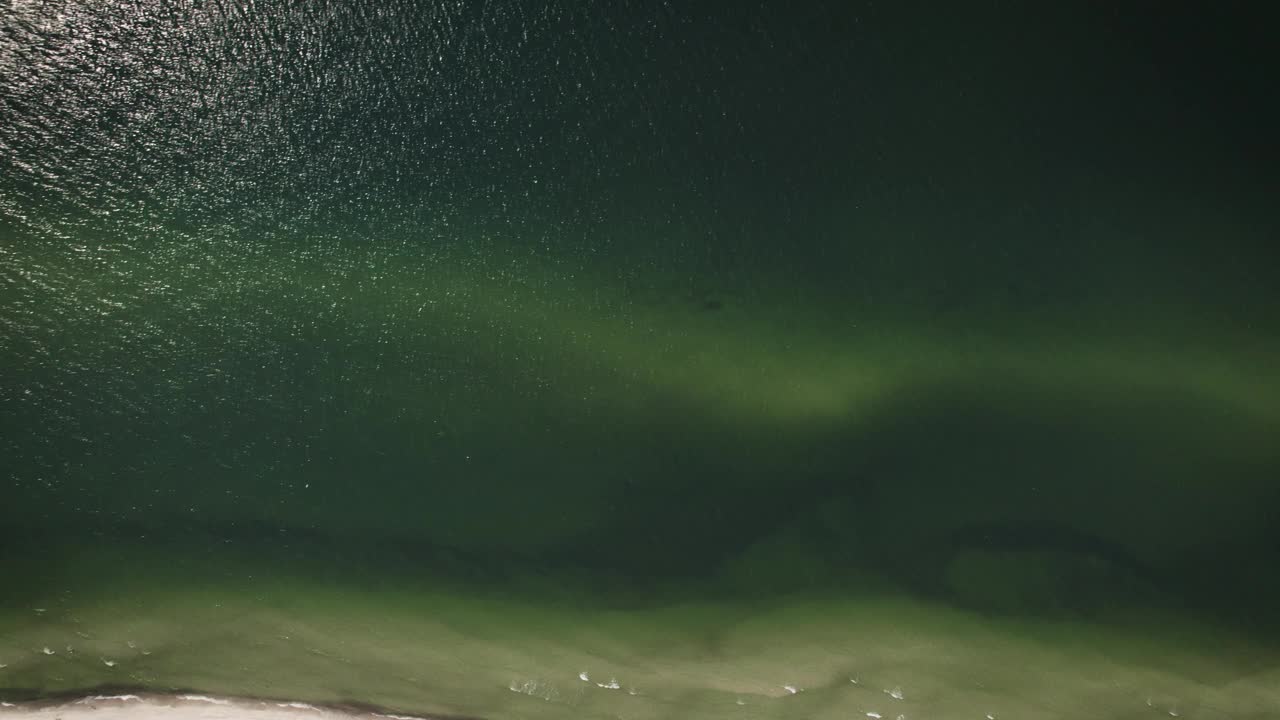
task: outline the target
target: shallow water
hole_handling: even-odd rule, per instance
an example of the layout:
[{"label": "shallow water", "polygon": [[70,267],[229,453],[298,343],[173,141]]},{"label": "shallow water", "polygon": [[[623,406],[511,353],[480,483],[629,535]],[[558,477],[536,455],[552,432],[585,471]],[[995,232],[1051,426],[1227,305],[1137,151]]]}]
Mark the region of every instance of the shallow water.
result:
[{"label": "shallow water", "polygon": [[843,592],[798,592],[761,597],[738,592],[723,579],[615,593],[590,588],[579,579],[541,572],[486,586],[425,578],[407,568],[369,570],[339,561],[265,559],[258,549],[173,548],[162,551],[119,545],[111,549],[45,548],[63,570],[41,576],[52,592],[24,598],[35,606],[7,610],[0,656],[11,701],[95,687],[244,695],[321,704],[360,701],[398,713],[510,717],[838,717],[877,712],[886,717],[1062,717],[1084,712],[1102,718],[1171,716],[1195,718],[1266,717],[1277,705],[1275,649],[1246,635],[1181,614],[1118,612],[1094,619],[1017,620],[922,602],[867,579]]}]

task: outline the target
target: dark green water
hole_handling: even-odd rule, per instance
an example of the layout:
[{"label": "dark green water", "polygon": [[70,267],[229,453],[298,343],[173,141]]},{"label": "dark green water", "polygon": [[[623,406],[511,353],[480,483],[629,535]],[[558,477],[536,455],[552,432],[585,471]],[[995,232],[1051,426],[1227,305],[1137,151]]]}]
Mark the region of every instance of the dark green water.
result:
[{"label": "dark green water", "polygon": [[1278,103],[1267,84],[1277,65],[1265,18],[1241,11],[973,4],[374,2],[9,2],[0,15],[0,699],[19,700],[102,686],[373,703],[398,710],[506,717],[921,717],[1145,717],[1266,717],[1280,707],[1280,293],[1275,290]]}]

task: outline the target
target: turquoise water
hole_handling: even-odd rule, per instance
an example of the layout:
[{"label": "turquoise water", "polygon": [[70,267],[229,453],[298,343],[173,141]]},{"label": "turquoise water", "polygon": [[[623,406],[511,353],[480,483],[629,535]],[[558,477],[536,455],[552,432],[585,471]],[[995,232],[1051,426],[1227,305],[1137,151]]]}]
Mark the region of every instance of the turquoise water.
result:
[{"label": "turquoise water", "polygon": [[1266,717],[1276,712],[1280,392],[1270,167],[1262,139],[1276,117],[1255,18],[1087,9],[936,8],[925,14],[853,4],[580,7],[556,3],[280,5],[11,3],[0,15],[0,444],[0,701],[17,702],[101,688],[242,695],[488,718],[827,717]]}]

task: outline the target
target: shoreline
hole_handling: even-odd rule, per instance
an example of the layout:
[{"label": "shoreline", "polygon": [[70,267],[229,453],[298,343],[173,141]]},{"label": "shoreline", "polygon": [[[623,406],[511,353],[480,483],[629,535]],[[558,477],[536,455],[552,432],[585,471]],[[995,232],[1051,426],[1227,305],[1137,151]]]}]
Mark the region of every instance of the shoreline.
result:
[{"label": "shoreline", "polygon": [[454,715],[404,713],[370,704],[358,702],[327,703],[241,696],[223,696],[194,692],[159,693],[152,691],[130,691],[116,687],[81,690],[17,702],[0,700],[0,718],[57,718],[61,720],[76,720],[87,717],[103,720],[119,717],[134,720],[220,720],[245,718],[255,720],[297,720],[301,717],[323,720],[358,718],[365,720],[480,720],[473,717]]}]

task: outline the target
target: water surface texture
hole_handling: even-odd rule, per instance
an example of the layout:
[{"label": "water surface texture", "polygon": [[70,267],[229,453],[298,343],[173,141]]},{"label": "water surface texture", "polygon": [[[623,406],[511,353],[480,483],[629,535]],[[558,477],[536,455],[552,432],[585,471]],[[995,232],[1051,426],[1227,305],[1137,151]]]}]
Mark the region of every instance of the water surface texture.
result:
[{"label": "water surface texture", "polygon": [[100,690],[212,693],[477,718],[1260,718],[1280,716],[1280,327],[1276,54],[1263,13],[1121,4],[429,1],[261,2],[7,0],[0,8],[0,700],[16,703]]}]

